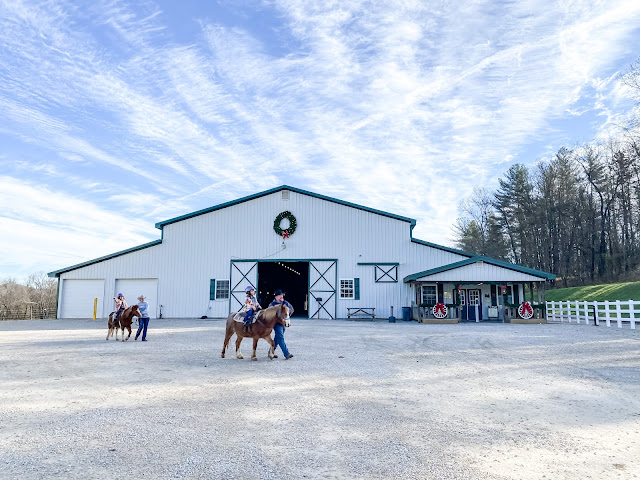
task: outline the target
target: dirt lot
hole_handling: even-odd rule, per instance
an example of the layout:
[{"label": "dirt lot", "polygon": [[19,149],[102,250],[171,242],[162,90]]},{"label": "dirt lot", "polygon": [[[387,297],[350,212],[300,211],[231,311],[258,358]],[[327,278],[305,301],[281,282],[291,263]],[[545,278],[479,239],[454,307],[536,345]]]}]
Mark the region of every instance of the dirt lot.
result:
[{"label": "dirt lot", "polygon": [[223,320],[152,320],[147,343],[105,341],[105,322],[44,320],[0,322],[0,478],[201,478],[288,479],[311,478],[433,478],[592,479],[640,477],[640,335],[634,330],[578,325],[517,325],[491,324],[419,325],[414,322],[402,323],[295,320],[285,336],[294,358],[267,360],[267,343],[260,342],[258,363],[249,360],[250,344],[244,341],[245,360],[237,360],[232,352],[222,360]]}]

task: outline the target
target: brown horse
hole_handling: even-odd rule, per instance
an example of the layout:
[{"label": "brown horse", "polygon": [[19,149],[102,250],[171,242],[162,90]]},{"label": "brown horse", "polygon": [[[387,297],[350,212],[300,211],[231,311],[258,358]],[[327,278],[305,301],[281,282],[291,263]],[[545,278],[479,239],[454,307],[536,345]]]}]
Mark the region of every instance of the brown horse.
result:
[{"label": "brown horse", "polygon": [[[236,336],[236,356],[239,360],[244,358],[240,351],[240,345],[244,337],[249,337],[253,338],[253,349],[251,359],[257,361],[256,351],[258,340],[263,337],[270,344],[269,359],[273,359],[274,355],[274,342],[271,337],[271,333],[275,324],[279,323],[287,327],[290,325],[290,313],[289,308],[284,305],[277,305],[259,311],[256,321],[252,326],[249,332],[244,331],[243,322],[235,320],[237,313],[232,313],[228,316],[226,324],[226,333],[221,356],[225,359],[225,353],[230,339],[235,332]],[[244,316],[244,312],[240,315]]]},{"label": "brown horse", "polygon": [[[141,316],[138,305],[134,305],[129,307],[122,312],[118,319],[116,319],[114,314],[113,318],[109,316],[108,325],[108,332],[106,340],[115,333],[115,340],[117,341],[118,328],[122,328],[122,341],[126,341],[130,338],[132,331],[131,327],[134,315],[139,318]],[[124,337],[124,332],[125,328],[128,329],[128,335],[126,339]]]}]

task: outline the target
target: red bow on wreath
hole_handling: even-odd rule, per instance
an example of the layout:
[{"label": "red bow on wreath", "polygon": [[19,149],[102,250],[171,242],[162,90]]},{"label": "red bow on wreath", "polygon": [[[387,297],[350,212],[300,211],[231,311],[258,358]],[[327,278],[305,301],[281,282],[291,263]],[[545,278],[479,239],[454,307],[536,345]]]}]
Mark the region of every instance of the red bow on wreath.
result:
[{"label": "red bow on wreath", "polygon": [[283,239],[286,239],[290,237],[290,234],[288,230],[284,230],[283,229],[282,234]]},{"label": "red bow on wreath", "polygon": [[443,303],[436,303],[435,308],[435,313],[441,312],[439,313],[445,314],[445,307]]},{"label": "red bow on wreath", "polygon": [[523,314],[530,314],[534,313],[532,311],[531,304],[530,306],[529,302],[523,302]]}]

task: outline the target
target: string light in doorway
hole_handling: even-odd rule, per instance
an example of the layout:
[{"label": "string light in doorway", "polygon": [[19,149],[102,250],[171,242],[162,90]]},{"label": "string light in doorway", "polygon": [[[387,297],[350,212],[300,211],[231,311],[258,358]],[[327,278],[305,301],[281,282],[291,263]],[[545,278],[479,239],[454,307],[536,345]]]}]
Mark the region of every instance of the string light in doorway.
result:
[{"label": "string light in doorway", "polygon": [[280,266],[289,270],[293,273],[300,276],[301,274],[299,272],[283,263],[279,262],[275,262]]}]

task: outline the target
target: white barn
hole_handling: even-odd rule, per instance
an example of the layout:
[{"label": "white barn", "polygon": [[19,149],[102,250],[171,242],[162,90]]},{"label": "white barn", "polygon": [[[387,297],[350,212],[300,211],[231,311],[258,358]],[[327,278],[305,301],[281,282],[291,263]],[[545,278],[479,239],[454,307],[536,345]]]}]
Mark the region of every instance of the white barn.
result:
[{"label": "white barn", "polygon": [[[247,285],[255,285],[261,304],[266,307],[277,288],[283,289],[296,311],[296,316],[331,319],[347,317],[360,309],[368,313],[375,307],[375,317],[389,317],[393,306],[395,316],[401,316],[401,307],[424,305],[428,316],[432,303],[448,305],[447,318],[463,320],[480,320],[503,317],[508,308],[525,300],[525,291],[542,293],[545,281],[554,275],[412,238],[415,220],[285,185],[158,223],[162,238],[133,248],[51,272],[50,276],[59,278],[57,318],[91,318],[97,302],[97,318],[105,317],[112,311],[114,294],[122,292],[130,303],[141,293],[146,295],[152,317],[178,318],[223,317],[239,308]],[[246,218],[254,219],[256,225],[249,231]]]}]

